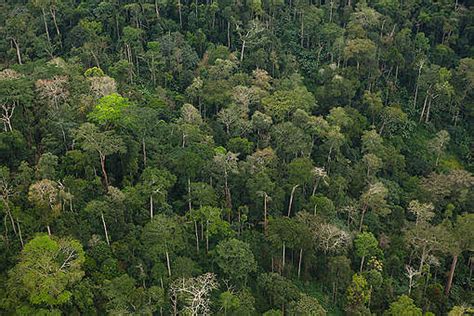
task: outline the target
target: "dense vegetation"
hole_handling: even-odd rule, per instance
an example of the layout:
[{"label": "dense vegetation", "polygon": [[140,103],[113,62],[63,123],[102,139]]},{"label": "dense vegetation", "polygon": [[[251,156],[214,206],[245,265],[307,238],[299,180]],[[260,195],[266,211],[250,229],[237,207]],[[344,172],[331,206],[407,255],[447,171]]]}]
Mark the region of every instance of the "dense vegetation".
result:
[{"label": "dense vegetation", "polygon": [[22,0],[0,3],[0,215],[0,315],[156,314],[291,315],[370,315],[461,315],[472,312],[474,252],[474,13],[472,1],[424,0],[300,0],[112,1],[86,0]]}]

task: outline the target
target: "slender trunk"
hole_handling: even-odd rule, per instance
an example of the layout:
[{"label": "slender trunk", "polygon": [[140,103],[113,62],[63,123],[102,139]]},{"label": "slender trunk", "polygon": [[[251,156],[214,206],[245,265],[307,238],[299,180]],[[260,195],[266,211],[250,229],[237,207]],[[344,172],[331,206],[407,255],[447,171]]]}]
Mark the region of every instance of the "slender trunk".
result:
[{"label": "slender trunk", "polygon": [[103,174],[105,187],[108,188],[109,185],[108,178],[106,170],[106,165],[105,167],[106,160],[106,156],[101,154],[100,157],[100,161],[102,173]]},{"label": "slender trunk", "polygon": [[209,251],[209,222],[207,219],[206,224],[206,253],[210,252]]},{"label": "slender trunk", "polygon": [[231,45],[230,32],[230,21],[228,21],[227,26],[227,43],[228,43],[227,45],[230,50]]},{"label": "slender trunk", "polygon": [[148,166],[147,165],[147,155],[145,139],[143,136],[142,141],[142,149],[143,159],[144,167]]},{"label": "slender trunk", "polygon": [[154,4],[155,6],[155,11],[157,19],[161,18],[160,17],[160,14],[158,5],[157,0],[155,0]]},{"label": "slender trunk", "polygon": [[187,180],[188,184],[188,210],[191,211],[192,209],[191,192],[191,182],[189,176],[188,178],[188,182]]},{"label": "slender trunk", "polygon": [[267,195],[268,194],[264,193],[264,234],[267,235],[268,222],[267,219]]},{"label": "slender trunk", "polygon": [[319,178],[318,178],[315,183],[313,187],[312,194],[312,196],[314,196],[318,187],[320,180]]},{"label": "slender trunk", "polygon": [[101,218],[103,226],[106,239],[107,244],[110,246],[110,241],[107,228],[105,220],[103,213],[101,213]]},{"label": "slender trunk", "polygon": [[432,102],[433,98],[430,98],[429,102],[428,103],[425,119],[425,123],[428,123],[429,122],[430,112]]},{"label": "slender trunk", "polygon": [[47,231],[49,236],[51,236],[51,230],[49,225],[46,225]]},{"label": "slender trunk", "polygon": [[288,208],[288,212],[287,216],[290,217],[291,213],[291,211],[294,195],[296,188],[299,187],[299,183],[298,185],[293,186],[290,196],[289,204]]},{"label": "slender trunk", "polygon": [[47,38],[50,45],[51,45],[51,40],[47,24],[46,18],[46,14],[44,8],[42,8],[42,13],[44,25],[46,33]]},{"label": "slender trunk", "polygon": [[425,247],[423,247],[422,254],[420,261],[420,263],[418,271],[421,275],[423,267],[426,255],[425,252],[426,252]]},{"label": "slender trunk", "polygon": [[360,223],[359,228],[359,232],[363,231],[362,230],[363,222],[365,214],[367,210],[367,206],[365,204],[364,206],[361,213]]},{"label": "slender trunk", "polygon": [[167,265],[168,275],[171,276],[171,270],[170,263],[169,254],[167,250],[166,253],[166,257]]},{"label": "slender trunk", "polygon": [[154,203],[153,199],[153,195],[150,195],[149,201],[150,205],[150,219],[153,219],[154,213],[154,209],[153,205]]},{"label": "slender trunk", "polygon": [[299,255],[298,271],[298,278],[300,278],[301,270],[302,258],[303,254],[303,250],[301,247]]},{"label": "slender trunk", "polygon": [[285,242],[283,242],[282,249],[282,274],[283,274],[285,266],[286,249],[286,247]]},{"label": "slender trunk", "polygon": [[182,1],[178,0],[178,8],[179,18],[180,24],[180,28],[182,28],[182,15],[181,6],[181,2]]},{"label": "slender trunk", "polygon": [[23,240],[22,235],[20,224],[18,220],[17,218],[17,221],[18,231],[20,242],[23,249],[24,244]]},{"label": "slender trunk", "polygon": [[359,272],[362,273],[364,263],[365,259],[365,256],[362,256],[360,265],[360,269]]},{"label": "slender trunk", "polygon": [[16,50],[16,51],[18,62],[21,66],[22,65],[22,61],[20,48],[19,44],[15,38],[12,38],[12,40],[15,46]]},{"label": "slender trunk", "polygon": [[240,62],[242,63],[244,56],[244,54],[246,42],[247,41],[243,40],[241,49]]},{"label": "slender trunk", "polygon": [[449,295],[450,290],[451,288],[454,275],[458,257],[457,255],[454,255],[453,258],[449,274],[447,282],[445,289],[445,295]]},{"label": "slender trunk", "polygon": [[196,248],[198,255],[199,253],[199,239],[198,230],[197,221],[194,221],[195,234],[196,240]]},{"label": "slender trunk", "polygon": [[57,22],[56,18],[56,14],[55,10],[51,7],[50,8],[50,12],[52,17],[53,23],[55,27],[56,33],[57,33],[60,45],[62,48],[62,42],[61,35]]}]

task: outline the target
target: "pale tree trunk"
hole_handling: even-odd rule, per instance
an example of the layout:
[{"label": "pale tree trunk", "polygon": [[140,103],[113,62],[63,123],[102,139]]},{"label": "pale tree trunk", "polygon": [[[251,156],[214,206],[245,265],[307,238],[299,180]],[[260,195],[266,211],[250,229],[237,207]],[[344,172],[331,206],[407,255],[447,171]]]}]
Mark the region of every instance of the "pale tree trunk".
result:
[{"label": "pale tree trunk", "polygon": [[445,295],[449,295],[450,290],[451,288],[454,275],[457,262],[458,258],[458,255],[454,255],[453,258],[449,274],[447,282],[445,289]]},{"label": "pale tree trunk", "polygon": [[51,236],[51,230],[49,225],[46,225],[47,231],[49,236]]},{"label": "pale tree trunk", "polygon": [[153,195],[150,195],[149,201],[150,205],[150,219],[153,219],[154,213],[154,206]]},{"label": "pale tree trunk", "polygon": [[170,260],[168,251],[166,251],[166,257],[167,265],[168,275],[171,276],[171,273]]},{"label": "pale tree trunk", "polygon": [[24,244],[23,240],[22,235],[20,224],[17,218],[17,223],[19,236],[20,242],[23,249]]},{"label": "pale tree trunk", "polygon": [[110,242],[107,228],[105,220],[103,213],[101,213],[101,218],[103,226],[106,239],[107,244],[110,246]]},{"label": "pale tree trunk", "polygon": [[266,193],[264,193],[264,234],[267,235],[268,224],[267,217],[267,197],[268,197]]},{"label": "pale tree trunk", "polygon": [[299,184],[294,186],[293,186],[290,196],[289,204],[288,208],[288,212],[287,216],[290,217],[291,213],[291,211],[294,195],[296,188],[300,187],[299,186]]},{"label": "pale tree trunk", "polygon": [[101,168],[104,179],[104,182],[107,189],[109,185],[109,183],[108,178],[106,170],[106,164],[105,166],[106,160],[106,156],[100,153],[99,152],[100,156],[100,160]]},{"label": "pale tree trunk", "polygon": [[55,26],[56,32],[58,36],[61,47],[62,47],[62,43],[61,34],[57,23],[56,16],[56,10],[51,7],[50,6],[50,11],[52,18],[54,26]]},{"label": "pale tree trunk", "polygon": [[198,255],[200,251],[199,250],[199,241],[198,228],[197,223],[198,222],[194,221],[195,234],[196,240],[196,248]]},{"label": "pale tree trunk", "polygon": [[22,61],[20,48],[19,44],[15,38],[12,38],[12,40],[15,46],[16,50],[16,51],[18,62],[21,66],[22,65]]},{"label": "pale tree trunk", "polygon": [[367,205],[363,205],[365,206],[362,208],[360,221],[359,228],[359,232],[363,231],[362,230],[363,223],[365,214],[367,210]]},{"label": "pale tree trunk", "polygon": [[144,167],[148,166],[147,165],[147,157],[146,146],[145,139],[143,136],[142,141],[142,149],[143,159]]},{"label": "pale tree trunk", "polygon": [[299,255],[298,271],[298,278],[300,278],[301,268],[302,262],[303,250],[301,247]]},{"label": "pale tree trunk", "polygon": [[44,8],[42,8],[42,13],[44,25],[48,41],[51,47],[51,40],[49,32],[47,23],[46,18],[46,14]]},{"label": "pale tree trunk", "polygon": [[179,18],[180,24],[180,28],[182,28],[182,13],[181,6],[181,2],[182,1],[178,0],[178,4],[177,2],[178,8]]},{"label": "pale tree trunk", "polygon": [[362,273],[364,263],[365,259],[365,256],[362,256],[360,265],[360,269],[359,272]]},{"label": "pale tree trunk", "polygon": [[240,62],[242,63],[244,56],[244,54],[246,42],[247,41],[243,40],[241,49]]},{"label": "pale tree trunk", "polygon": [[191,211],[192,209],[191,192],[191,182],[189,176],[188,178],[188,182],[187,180],[188,186],[188,210]]},{"label": "pale tree trunk", "polygon": [[285,263],[286,251],[286,247],[285,242],[283,242],[282,249],[282,274],[284,273]]}]

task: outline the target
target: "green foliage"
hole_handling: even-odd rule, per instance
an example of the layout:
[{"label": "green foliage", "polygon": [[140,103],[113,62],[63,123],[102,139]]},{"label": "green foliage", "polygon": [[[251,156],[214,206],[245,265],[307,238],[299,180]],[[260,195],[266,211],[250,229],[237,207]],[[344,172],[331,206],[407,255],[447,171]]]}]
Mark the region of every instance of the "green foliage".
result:
[{"label": "green foliage", "polygon": [[388,316],[391,315],[415,316],[419,316],[423,315],[422,310],[416,306],[411,298],[406,295],[401,295],[398,300],[390,304],[390,308],[383,314]]},{"label": "green foliage", "polygon": [[78,241],[71,239],[58,239],[47,236],[38,236],[27,243],[21,254],[19,263],[9,272],[9,284],[15,291],[11,293],[15,299],[21,304],[23,299],[27,299],[32,304],[37,305],[46,304],[50,306],[61,305],[70,301],[72,295],[71,289],[74,284],[81,280],[84,275],[82,268],[85,259],[83,250],[81,245]]},{"label": "green foliage", "polygon": [[121,122],[124,118],[124,112],[131,104],[128,99],[123,97],[116,93],[112,93],[103,97],[99,99],[98,104],[94,107],[93,111],[88,114],[89,119],[102,125],[107,124],[117,124]]},{"label": "green foliage", "polygon": [[229,276],[231,280],[245,283],[249,274],[255,272],[257,267],[256,262],[248,244],[236,239],[229,239],[221,242],[215,247],[216,255],[216,262],[219,267],[224,273],[224,274]]}]

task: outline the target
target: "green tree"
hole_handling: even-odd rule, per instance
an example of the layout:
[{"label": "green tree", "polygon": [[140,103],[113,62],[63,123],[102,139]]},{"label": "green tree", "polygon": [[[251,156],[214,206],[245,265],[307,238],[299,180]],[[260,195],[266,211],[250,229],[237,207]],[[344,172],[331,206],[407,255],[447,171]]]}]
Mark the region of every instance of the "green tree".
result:
[{"label": "green tree", "polygon": [[366,279],[362,275],[358,274],[353,274],[352,281],[346,291],[346,310],[351,312],[364,311],[367,305],[370,300],[371,295],[371,291]]},{"label": "green tree", "polygon": [[120,136],[116,136],[115,131],[110,131],[100,132],[96,125],[90,123],[83,123],[75,132],[75,138],[80,142],[82,147],[85,151],[96,152],[99,156],[101,169],[104,179],[104,184],[106,188],[109,186],[109,181],[106,169],[106,160],[107,156],[117,153],[124,153],[126,149]]},{"label": "green tree", "polygon": [[378,241],[371,232],[363,232],[358,234],[354,241],[355,251],[357,256],[361,258],[361,262],[359,270],[361,274],[364,264],[365,258],[368,256],[372,256],[376,254],[378,249]]},{"label": "green tree", "polygon": [[216,255],[216,262],[219,267],[224,273],[224,274],[229,276],[231,280],[235,281],[242,284],[245,284],[249,273],[256,272],[257,265],[253,254],[248,244],[239,240],[233,238],[222,241],[215,247]]},{"label": "green tree", "polygon": [[420,316],[423,314],[421,309],[416,306],[411,298],[405,295],[403,295],[399,297],[397,301],[393,302],[390,304],[390,308],[386,311],[385,310],[384,315],[391,316],[399,315],[404,316]]},{"label": "green tree", "polygon": [[19,261],[9,273],[9,288],[14,289],[11,293],[16,299],[21,300],[17,303],[23,304],[22,298],[26,298],[28,302],[34,305],[40,306],[44,304],[51,307],[68,303],[71,300],[72,294],[71,290],[74,285],[81,280],[84,275],[82,267],[85,261],[84,252],[81,245],[78,241],[67,238],[58,238],[42,235],[34,238],[27,243],[21,253]]}]

